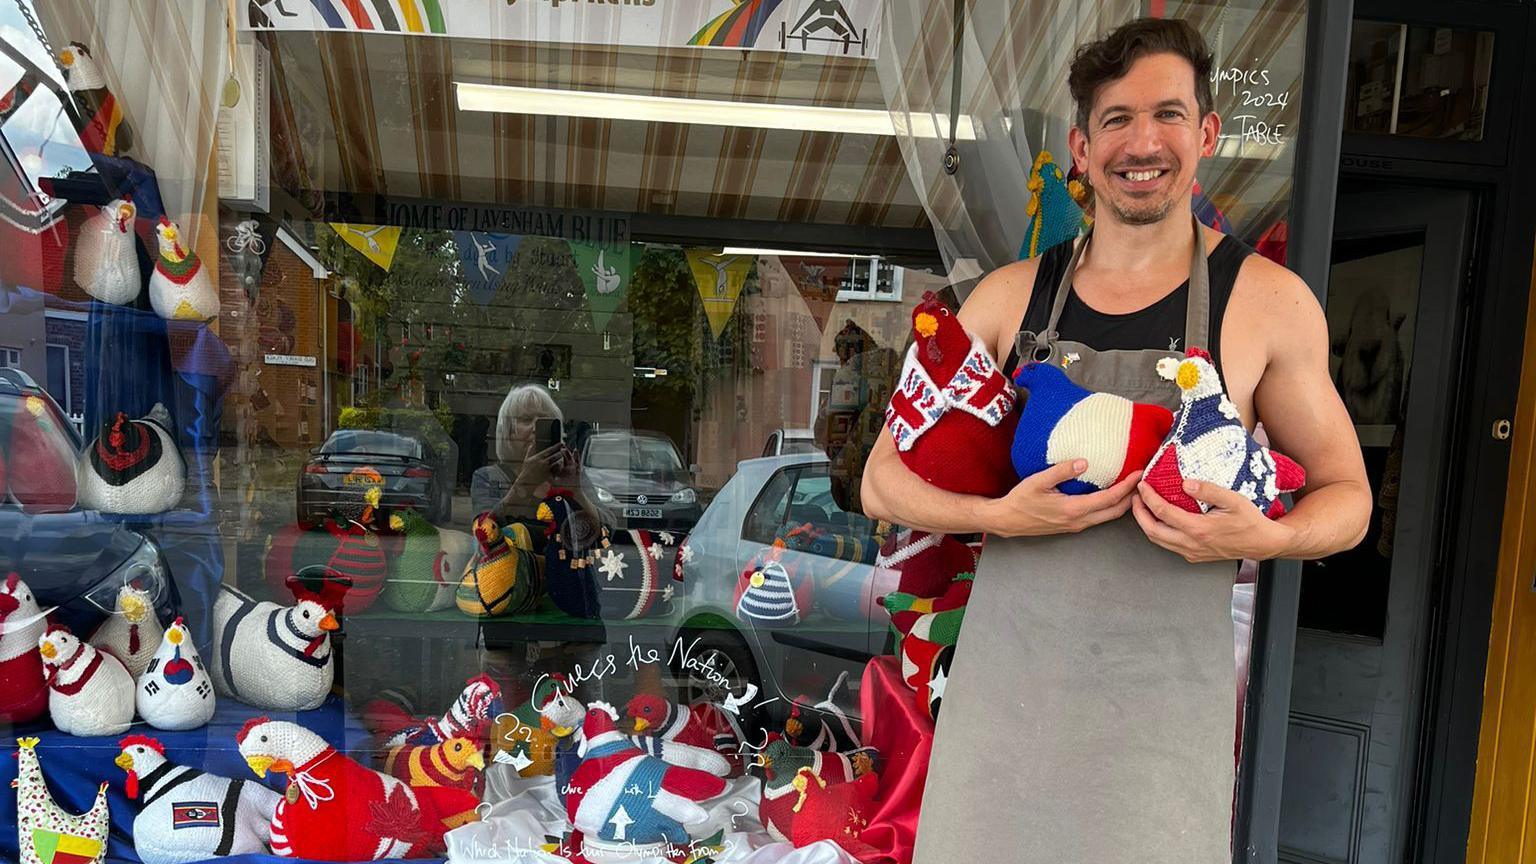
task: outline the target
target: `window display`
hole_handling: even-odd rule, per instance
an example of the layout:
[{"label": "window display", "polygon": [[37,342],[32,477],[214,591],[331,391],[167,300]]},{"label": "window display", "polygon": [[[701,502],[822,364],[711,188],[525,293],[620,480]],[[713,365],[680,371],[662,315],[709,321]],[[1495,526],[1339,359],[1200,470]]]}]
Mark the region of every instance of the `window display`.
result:
[{"label": "window display", "polygon": [[[938,716],[964,636],[983,538],[916,531],[864,515],[863,465],[886,428],[908,466],[937,487],[1001,497],[1025,475],[1081,456],[1097,489],[1144,467],[1173,424],[1169,411],[1045,379],[1056,367],[1002,365],[955,315],[980,269],[1046,253],[1091,225],[1091,203],[1056,139],[1071,119],[1060,87],[1033,73],[999,103],[997,81],[1034,39],[981,15],[964,50],[995,57],[954,126],[970,186],[935,180],[925,155],[951,121],[921,57],[953,59],[948,4],[915,23],[909,2],[712,2],[663,15],[653,7],[409,0],[162,4],[141,0],[0,3],[0,627],[0,730],[24,740],[14,801],[0,784],[0,858],[51,864],[249,859],[655,862],[911,862]],[[1237,141],[1190,211],[1255,238],[1279,224],[1289,150]],[[1290,13],[1204,15],[1204,26],[1259,32]],[[1017,186],[974,206],[989,176]],[[1137,10],[1099,3],[1093,18],[1117,22]]]}]

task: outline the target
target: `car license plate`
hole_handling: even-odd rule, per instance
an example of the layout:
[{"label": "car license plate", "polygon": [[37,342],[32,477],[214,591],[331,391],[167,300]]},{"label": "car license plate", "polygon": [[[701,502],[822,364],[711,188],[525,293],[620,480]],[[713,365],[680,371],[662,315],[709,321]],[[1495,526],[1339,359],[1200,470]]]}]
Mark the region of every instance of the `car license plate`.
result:
[{"label": "car license plate", "polygon": [[657,519],[662,518],[662,512],[661,508],[640,507],[625,507],[622,515],[626,518]]},{"label": "car license plate", "polygon": [[342,482],[343,486],[363,485],[367,485],[371,482],[367,476],[356,474],[343,475]]}]

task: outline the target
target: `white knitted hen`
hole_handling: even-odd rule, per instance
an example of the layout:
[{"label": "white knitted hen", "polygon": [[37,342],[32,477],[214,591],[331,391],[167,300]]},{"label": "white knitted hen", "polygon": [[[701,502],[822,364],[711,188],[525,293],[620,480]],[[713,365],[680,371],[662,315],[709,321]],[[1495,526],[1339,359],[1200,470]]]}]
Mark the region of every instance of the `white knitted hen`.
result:
[{"label": "white knitted hen", "polygon": [[185,489],[186,466],[171,430],[173,421],[165,407],[157,403],[145,417],[132,421],[121,411],[104,424],[99,435],[81,455],[77,471],[77,501],[80,508],[120,514],[151,514],[170,510],[178,504]]},{"label": "white knitted hen", "polygon": [[102,207],[79,228],[75,248],[74,278],[87,294],[104,303],[121,305],[130,303],[139,295],[142,283],[137,247],[137,240],[133,225],[136,209],[130,201],[119,198]]},{"label": "white knitted hen", "polygon": [[212,682],[182,619],[178,618],[166,630],[163,638],[144,673],[137,678],[136,704],[139,715],[154,728],[169,730],[187,730],[203,726],[212,718],[216,703]]},{"label": "white knitted hen", "polygon": [[211,665],[214,682],[220,693],[253,706],[271,710],[308,710],[318,707],[330,692],[335,672],[329,633],[340,627],[334,615],[314,600],[302,600],[288,607],[265,601],[259,602],[224,585],[214,605],[213,652]]},{"label": "white knitted hen", "polygon": [[134,714],[133,679],[118,658],[82,642],[64,627],[54,626],[39,641],[39,648],[50,680],[49,711],[56,727],[69,734],[78,736],[119,735],[129,728]]},{"label": "white knitted hen", "polygon": [[219,300],[216,284],[194,250],[184,244],[179,225],[162,217],[156,228],[159,251],[155,269],[149,280],[150,301],[155,312],[162,318],[180,320],[203,321],[216,317],[219,313]]},{"label": "white knitted hen", "polygon": [[113,762],[127,773],[125,788],[128,799],[139,801],[142,808],[133,823],[134,849],[145,864],[187,864],[220,856],[267,853],[271,821],[282,796],[255,781],[227,778],[168,761],[160,741],[141,735],[131,735],[119,741],[120,753]]},{"label": "white knitted hen", "polygon": [[148,666],[160,643],[163,629],[154,609],[152,595],[128,582],[119,589],[113,614],[97,627],[87,639],[88,643],[115,656],[136,679]]}]

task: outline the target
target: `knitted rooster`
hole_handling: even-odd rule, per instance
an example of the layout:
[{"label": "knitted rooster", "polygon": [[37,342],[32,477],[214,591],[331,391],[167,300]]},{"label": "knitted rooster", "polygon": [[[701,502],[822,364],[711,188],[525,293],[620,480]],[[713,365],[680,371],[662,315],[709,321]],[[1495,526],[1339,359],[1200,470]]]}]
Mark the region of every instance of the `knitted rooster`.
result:
[{"label": "knitted rooster", "polygon": [[1242,423],[1237,407],[1228,399],[1209,353],[1199,347],[1191,347],[1183,359],[1171,357],[1157,361],[1158,374],[1180,387],[1182,404],[1174,427],[1155,454],[1144,480],[1164,499],[1191,513],[1206,512],[1210,506],[1184,493],[1183,482],[1191,478],[1242,493],[1270,518],[1277,518],[1286,512],[1279,495],[1300,489],[1305,483],[1305,471],[1296,462],[1258,443]]},{"label": "knitted rooster", "polygon": [[730,776],[739,776],[743,770],[738,754],[743,736],[733,715],[712,702],[700,701],[689,704],[674,703],[658,695],[643,693],[633,697],[626,706],[626,715],[632,719],[636,735],[657,737],[663,740],[718,752],[731,761]]},{"label": "knitted rooster", "polygon": [[69,734],[78,736],[119,735],[127,730],[134,716],[134,681],[128,671],[116,657],[81,641],[62,626],[53,626],[38,643],[50,683],[49,712],[56,727]]},{"label": "knitted rooster", "polygon": [[219,315],[219,299],[216,286],[194,250],[183,246],[181,230],[177,224],[162,217],[156,228],[159,250],[158,259],[149,281],[149,292],[152,308],[162,318],[177,320],[206,321]]},{"label": "knitted rooster", "polygon": [[10,572],[0,587],[0,724],[20,724],[36,719],[46,710],[49,699],[39,642],[48,625],[30,590],[15,572]]},{"label": "knitted rooster", "polygon": [[144,418],[131,419],[122,411],[103,425],[99,436],[80,457],[77,473],[78,503],[81,508],[121,514],[149,514],[171,510],[180,500],[185,489],[186,466],[174,436],[171,414],[158,402]]},{"label": "knitted rooster", "polygon": [[272,771],[288,775],[287,792],[271,820],[271,846],[276,855],[328,861],[362,861],[392,858],[422,857],[442,850],[444,831],[477,820],[475,797],[461,789],[441,787],[411,787],[405,782],[371,769],[338,752],[315,733],[291,722],[259,717],[248,721],[237,734],[238,751],[259,778]]},{"label": "knitted rooster", "polygon": [[124,118],[122,107],[109,88],[103,71],[87,47],[79,42],[72,42],[59,53],[59,59],[66,71],[67,87],[79,110],[79,124],[77,129],[81,142],[88,151],[109,156],[123,155],[132,149],[134,140],[131,128]]},{"label": "knitted rooster", "polygon": [[1016,422],[1014,393],[984,344],[969,334],[950,311],[930,292],[913,311],[915,341],[907,353],[897,385],[886,411],[886,422],[904,464],[922,479],[945,490],[996,497],[1006,493],[1018,481],[1008,456]]},{"label": "knitted rooster", "polygon": [[139,716],[156,729],[187,730],[203,726],[212,719],[216,703],[213,684],[182,618],[178,617],[166,630],[160,644],[145,670],[136,681],[136,704]]},{"label": "knitted rooster", "polygon": [[459,609],[468,615],[489,617],[520,614],[532,611],[542,595],[542,582],[532,553],[514,543],[504,535],[498,522],[491,513],[481,513],[474,521],[474,535],[480,548],[466,567],[456,592],[456,602]]},{"label": "knitted rooster", "polygon": [[[872,747],[846,753],[825,752],[794,746],[782,738],[774,738],[757,756],[765,780],[759,811],[760,821],[774,839],[799,846],[820,839],[842,839],[841,831],[845,824],[856,832],[860,831],[877,782],[863,779],[876,776],[873,772],[878,754]],[[821,791],[856,782],[863,783],[856,789],[823,798],[811,790],[813,786]],[[856,813],[835,808],[844,804],[856,809]],[[815,799],[822,799],[821,804],[805,809]],[[852,820],[844,824],[844,814]],[[806,824],[799,824],[803,814]]]},{"label": "knitted rooster", "polygon": [[258,783],[216,775],[168,761],[162,742],[142,735],[129,735],[119,742],[120,752],[113,763],[126,772],[125,794],[143,807],[133,821],[133,849],[146,864],[189,864],[218,856],[265,853],[270,839],[270,823],[282,796]]},{"label": "knitted rooster", "polygon": [[135,679],[145,671],[160,644],[163,629],[153,607],[153,597],[129,581],[118,590],[114,613],[103,621],[92,633],[87,641],[96,648],[110,653],[121,661]]},{"label": "knitted rooster", "polygon": [[484,758],[475,742],[465,737],[453,737],[446,741],[432,744],[402,744],[390,749],[384,758],[384,771],[416,788],[423,787],[447,787],[473,791],[485,766]]},{"label": "knitted rooster", "polygon": [[[442,536],[439,528],[412,509],[389,516],[390,529],[401,536],[401,550],[388,559],[388,576],[381,595],[387,606],[398,611],[413,612],[436,611],[454,606],[454,593],[469,556],[458,560],[457,570],[452,568],[454,557],[449,547],[454,541]],[[461,532],[448,531],[442,533],[463,536]]]},{"label": "knitted rooster", "polygon": [[1027,477],[1058,464],[1078,459],[1086,460],[1088,469],[1078,477],[1057,486],[1065,494],[1082,494],[1103,490],[1146,466],[1173,424],[1172,412],[1158,405],[1133,402],[1115,394],[1091,392],[1072,382],[1061,368],[1045,363],[1026,363],[1015,372],[1015,383],[1029,392],[1012,445],[1013,464],[1020,477]]},{"label": "knitted rooster", "polygon": [[302,600],[287,608],[271,602],[258,602],[224,585],[214,603],[212,672],[219,693],[257,707],[274,710],[308,710],[319,706],[330,692],[335,671],[329,634],[340,627],[335,615],[314,600]]},{"label": "knitted rooster", "polygon": [[136,236],[133,227],[136,209],[130,201],[121,197],[102,207],[80,227],[75,249],[74,279],[86,293],[101,302],[120,305],[131,303],[139,294],[142,286]]},{"label": "knitted rooster", "polygon": [[617,711],[604,703],[594,703],[588,710],[583,726],[587,747],[585,757],[572,776],[565,810],[575,828],[584,834],[584,850],[589,857],[623,849],[639,852],[668,843],[684,847],[690,839],[685,826],[703,822],[709,815],[699,803],[724,793],[725,780],[703,771],[669,764],[642,751],[626,740],[616,727]]},{"label": "knitted rooster", "polygon": [[47,787],[35,749],[40,739],[32,737],[18,739],[18,776],[11,784],[16,790],[16,825],[19,844],[19,864],[96,864],[105,857],[110,821],[106,782],[101,784],[92,807],[85,814],[77,815],[66,812],[54,801]]},{"label": "knitted rooster", "polygon": [[487,675],[481,674],[470,679],[451,707],[442,716],[417,719],[407,714],[397,706],[377,701],[369,705],[365,713],[372,719],[372,730],[381,737],[385,748],[392,748],[404,744],[428,744],[439,743],[455,737],[466,737],[483,748],[488,739],[495,718],[503,712],[503,701],[500,686]]}]

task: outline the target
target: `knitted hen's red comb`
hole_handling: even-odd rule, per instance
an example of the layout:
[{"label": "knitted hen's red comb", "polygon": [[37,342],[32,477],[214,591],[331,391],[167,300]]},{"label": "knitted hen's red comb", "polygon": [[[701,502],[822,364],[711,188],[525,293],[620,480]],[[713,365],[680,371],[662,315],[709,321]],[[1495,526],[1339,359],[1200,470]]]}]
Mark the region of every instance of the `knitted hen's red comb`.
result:
[{"label": "knitted hen's red comb", "polygon": [[237,745],[242,743],[248,735],[252,729],[259,725],[270,722],[270,718],[265,716],[260,716],[249,719],[241,728],[237,733],[236,737]]},{"label": "knitted hen's red comb", "polygon": [[1208,361],[1212,361],[1212,355],[1205,349],[1198,347],[1189,347],[1185,356],[1192,358],[1200,358]]},{"label": "knitted hen's red comb", "polygon": [[133,734],[123,738],[118,742],[120,749],[125,749],[137,745],[141,745],[153,750],[161,755],[165,755],[165,749],[163,744],[158,740],[142,734]]}]

